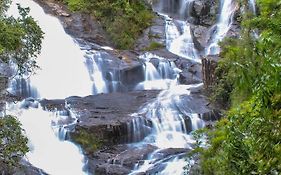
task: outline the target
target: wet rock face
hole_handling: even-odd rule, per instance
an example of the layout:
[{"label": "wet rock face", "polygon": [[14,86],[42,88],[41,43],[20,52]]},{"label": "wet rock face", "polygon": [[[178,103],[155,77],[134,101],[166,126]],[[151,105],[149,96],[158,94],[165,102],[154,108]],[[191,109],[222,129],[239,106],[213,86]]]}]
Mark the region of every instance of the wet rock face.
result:
[{"label": "wet rock face", "polygon": [[189,61],[191,60],[183,59],[179,59],[175,61],[175,62],[178,68],[182,70],[179,77],[179,82],[182,84],[195,84],[200,83],[202,82],[201,65],[201,64],[193,62]]},{"label": "wet rock face", "polygon": [[112,45],[112,43],[107,36],[101,26],[91,15],[87,14],[83,14],[70,12],[64,4],[57,2],[59,1],[49,0],[35,0],[37,3],[41,5],[46,13],[49,14],[53,15],[57,17],[61,20],[66,32],[76,38],[80,38],[84,40],[102,45]]},{"label": "wet rock face", "polygon": [[109,144],[127,142],[128,136],[128,130],[127,125],[131,122],[133,118],[131,114],[137,111],[145,103],[150,100],[157,97],[159,91],[136,91],[138,92],[120,93],[102,94],[93,96],[81,97],[70,97],[64,100],[42,100],[41,104],[45,109],[50,109],[69,110],[65,108],[65,102],[69,105],[69,109],[79,116],[79,120],[75,128],[76,128],[74,132],[80,132],[85,131],[88,133],[92,133],[98,140],[102,140],[105,144]]},{"label": "wet rock face", "polygon": [[25,160],[21,160],[19,163],[19,165],[15,167],[9,167],[4,163],[0,161],[0,173],[6,175],[6,174],[9,175],[13,174],[14,175],[48,175],[44,171],[40,169],[35,167]]},{"label": "wet rock face", "polygon": [[195,19],[194,24],[204,26],[209,26],[213,25],[216,21],[217,14],[220,12],[218,12],[219,8],[219,2],[215,0],[197,0],[192,2],[192,6],[190,14]]},{"label": "wet rock face", "polygon": [[140,51],[144,50],[149,47],[151,43],[158,43],[162,45],[164,47],[166,44],[165,25],[165,20],[162,16],[156,15],[155,16],[154,20],[153,18],[152,26],[143,31],[143,33],[140,37],[136,42],[135,46],[135,50]]}]

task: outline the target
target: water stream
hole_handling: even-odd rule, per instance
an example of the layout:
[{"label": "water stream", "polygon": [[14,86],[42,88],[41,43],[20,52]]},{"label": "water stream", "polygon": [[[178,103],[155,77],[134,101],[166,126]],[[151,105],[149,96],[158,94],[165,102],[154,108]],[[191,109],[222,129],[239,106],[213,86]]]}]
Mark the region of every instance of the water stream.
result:
[{"label": "water stream", "polygon": [[[136,118],[133,122],[133,131],[135,140],[141,145],[152,144],[158,148],[155,152],[151,153],[148,159],[142,164],[137,165],[132,173],[145,172],[160,162],[165,164],[160,174],[183,174],[183,168],[186,164],[183,154],[174,155],[162,161],[156,158],[159,151],[169,148],[191,149],[194,140],[189,134],[190,130],[195,130],[204,126],[204,122],[197,114],[190,111],[180,111],[179,107],[183,105],[180,96],[190,94],[190,88],[201,86],[203,84],[187,85],[179,85],[178,78],[180,70],[175,66],[174,62],[150,53],[139,56],[143,62],[144,76],[145,80],[137,85],[133,90],[143,90],[158,89],[162,90],[158,97],[145,105],[137,112],[132,115]],[[22,96],[27,97],[57,99],[63,99],[69,96],[83,96],[114,91],[109,89],[108,83],[104,78],[102,71],[102,53],[97,51],[88,52],[80,47],[64,30],[58,19],[46,14],[39,5],[30,0],[14,0],[9,14],[16,15],[16,3],[20,3],[24,7],[29,6],[31,10],[30,14],[35,18],[45,33],[42,45],[42,52],[38,59],[38,65],[42,68],[25,80],[18,78],[11,83],[9,91]],[[9,105],[9,112],[18,116],[29,139],[29,146],[31,150],[26,157],[32,164],[50,174],[58,175],[71,174],[75,175],[86,174],[83,170],[84,162],[84,157],[79,148],[71,142],[65,141],[61,123],[66,120],[71,120],[70,126],[76,123],[77,117],[74,113],[67,117],[57,112],[48,112],[43,110],[36,100],[29,102],[25,101],[17,105]],[[175,54],[198,63],[200,60],[191,36],[190,25],[186,20],[189,15],[191,0],[181,0],[179,1],[162,1],[158,7],[159,12],[166,18],[166,39],[167,49]],[[215,27],[216,31],[207,50],[207,54],[217,54],[219,50],[218,42],[225,36],[231,25],[236,5],[233,0],[222,0],[219,20]],[[147,127],[144,119],[151,121],[153,125],[147,130],[142,128]],[[191,128],[187,128],[185,120],[191,121]],[[145,134],[139,134],[138,130],[145,130]],[[112,89],[119,89],[113,83]]]},{"label": "water stream", "polygon": [[238,5],[235,0],[221,0],[220,3],[220,8],[219,17],[217,23],[212,27],[214,31],[214,32],[212,35],[211,39],[207,48],[206,47],[205,55],[215,55],[219,54],[220,50],[219,43],[225,37],[227,33],[230,29],[233,22],[233,19],[236,9],[237,11]]}]

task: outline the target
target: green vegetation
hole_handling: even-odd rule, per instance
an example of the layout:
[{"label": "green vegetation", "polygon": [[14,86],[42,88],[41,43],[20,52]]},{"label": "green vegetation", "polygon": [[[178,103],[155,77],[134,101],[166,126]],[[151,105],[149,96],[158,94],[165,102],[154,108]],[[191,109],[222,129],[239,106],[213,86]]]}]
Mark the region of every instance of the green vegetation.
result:
[{"label": "green vegetation", "polygon": [[20,124],[15,117],[11,116],[6,116],[2,118],[0,118],[0,164],[0,170],[4,163],[6,165],[9,167],[17,165],[18,162],[28,151],[27,143],[28,139],[24,136],[22,134],[22,129],[20,128]]},{"label": "green vegetation", "polygon": [[0,31],[1,29],[0,38],[0,60],[7,63],[12,60],[18,67],[19,74],[29,73],[34,71],[37,66],[35,58],[39,53],[41,49],[41,41],[43,37],[43,33],[32,17],[28,16],[29,8],[24,8],[18,7],[20,15],[19,18],[8,17],[4,14],[7,9],[9,4],[8,0],[5,1],[1,1],[0,16]]},{"label": "green vegetation", "polygon": [[75,11],[79,11],[92,14],[102,25],[107,33],[108,33],[115,46],[121,49],[130,49],[134,46],[135,41],[140,35],[144,29],[151,25],[152,20],[154,16],[152,12],[145,4],[143,0],[89,0],[63,0],[68,6],[71,10]]},{"label": "green vegetation", "polygon": [[157,42],[151,42],[149,46],[143,49],[146,51],[150,51],[160,49],[166,47],[162,44]]},{"label": "green vegetation", "polygon": [[94,153],[97,149],[101,147],[102,143],[102,141],[92,133],[90,133],[84,129],[79,129],[79,131],[74,132],[76,133],[71,133],[71,138],[74,142],[79,144],[87,154],[89,154]]},{"label": "green vegetation", "polygon": [[[225,113],[226,117],[217,123],[215,127],[207,132],[210,146],[206,149],[198,149],[201,154],[201,173],[209,175],[226,175],[273,174],[281,174],[281,27],[281,4],[279,0],[258,0],[260,14],[254,18],[247,14],[243,17],[243,29],[241,38],[228,40],[222,44],[222,59],[219,63],[217,70],[218,81],[214,88],[214,98],[220,102],[225,102],[229,104],[229,110]],[[260,36],[256,39],[253,35],[253,29],[258,29]]]}]

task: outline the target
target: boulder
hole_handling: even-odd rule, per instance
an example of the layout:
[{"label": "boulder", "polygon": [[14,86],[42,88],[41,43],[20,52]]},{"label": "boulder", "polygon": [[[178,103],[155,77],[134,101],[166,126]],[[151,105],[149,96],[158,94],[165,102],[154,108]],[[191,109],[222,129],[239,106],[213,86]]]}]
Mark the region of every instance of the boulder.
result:
[{"label": "boulder", "polygon": [[60,19],[64,28],[66,32],[75,38],[80,38],[84,40],[102,45],[111,46],[112,44],[101,25],[89,14],[84,14],[70,11],[66,6],[66,5],[58,1],[48,0],[35,0],[39,5],[43,7],[45,13],[53,15]]},{"label": "boulder", "polygon": [[97,140],[102,140],[104,144],[110,145],[114,143],[121,143],[128,142],[128,126],[133,118],[132,114],[138,111],[138,109],[148,101],[156,97],[159,91],[150,91],[140,91],[125,93],[121,93],[101,94],[92,96],[82,97],[70,97],[63,100],[43,100],[39,103],[46,109],[70,110],[65,108],[65,103],[67,103],[72,112],[79,116],[77,126],[76,124],[75,129],[71,134],[79,134],[84,132],[92,134],[96,137]]}]

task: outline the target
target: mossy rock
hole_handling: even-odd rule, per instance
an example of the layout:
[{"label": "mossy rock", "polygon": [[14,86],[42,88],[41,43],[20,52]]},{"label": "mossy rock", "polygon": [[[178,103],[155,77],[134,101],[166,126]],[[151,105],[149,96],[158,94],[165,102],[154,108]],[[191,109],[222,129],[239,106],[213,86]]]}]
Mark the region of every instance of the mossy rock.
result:
[{"label": "mossy rock", "polygon": [[70,136],[72,141],[80,145],[85,152],[86,154],[90,154],[95,152],[97,150],[103,145],[103,141],[99,138],[98,137],[95,133],[92,133],[86,130],[87,129],[82,129],[80,128],[79,130],[71,133]]}]

